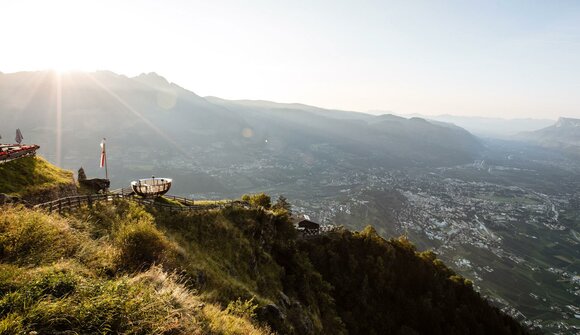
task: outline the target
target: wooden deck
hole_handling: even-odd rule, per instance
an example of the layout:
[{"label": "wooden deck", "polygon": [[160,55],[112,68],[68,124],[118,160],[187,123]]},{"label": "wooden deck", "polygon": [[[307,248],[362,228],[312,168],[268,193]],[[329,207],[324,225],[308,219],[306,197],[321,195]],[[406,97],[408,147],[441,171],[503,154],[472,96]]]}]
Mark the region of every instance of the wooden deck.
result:
[{"label": "wooden deck", "polygon": [[40,147],[36,145],[24,146],[27,147],[17,150],[13,149],[22,147],[18,145],[8,145],[2,144],[4,145],[0,145],[0,164],[12,161],[25,157],[32,156],[36,155],[36,151]]}]

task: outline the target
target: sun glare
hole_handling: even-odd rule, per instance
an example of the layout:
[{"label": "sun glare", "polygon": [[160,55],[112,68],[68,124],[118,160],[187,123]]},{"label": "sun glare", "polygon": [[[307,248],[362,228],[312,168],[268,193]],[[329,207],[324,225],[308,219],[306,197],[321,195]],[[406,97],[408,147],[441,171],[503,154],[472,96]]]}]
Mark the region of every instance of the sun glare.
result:
[{"label": "sun glare", "polygon": [[62,60],[50,62],[51,63],[47,64],[46,69],[48,69],[60,74],[63,74],[71,72],[80,71],[91,71],[91,69],[84,67],[80,66],[77,64],[68,60],[64,59],[62,59]]}]

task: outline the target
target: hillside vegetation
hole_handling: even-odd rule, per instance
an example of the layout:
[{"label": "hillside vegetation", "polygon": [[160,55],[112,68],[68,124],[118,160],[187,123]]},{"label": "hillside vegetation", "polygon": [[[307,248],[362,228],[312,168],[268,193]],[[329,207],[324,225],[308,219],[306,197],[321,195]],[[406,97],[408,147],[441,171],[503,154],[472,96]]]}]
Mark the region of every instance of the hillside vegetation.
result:
[{"label": "hillside vegetation", "polygon": [[127,200],[99,204],[64,217],[34,211],[18,206],[3,206],[0,216],[0,334],[12,334],[33,331],[43,334],[74,332],[187,334],[267,334],[274,331],[283,334],[413,334],[420,333],[443,334],[518,334],[524,332],[518,324],[487,304],[472,289],[470,283],[448,269],[431,253],[417,253],[406,240],[383,240],[370,228],[360,233],[342,232],[309,240],[299,239],[285,212],[272,212],[259,208],[230,208],[213,211],[171,214],[143,207]]},{"label": "hillside vegetation", "polygon": [[269,334],[267,328],[254,325],[249,317],[230,312],[218,304],[208,302],[187,281],[187,275],[177,273],[178,261],[187,269],[193,262],[190,255],[155,226],[155,218],[142,208],[126,201],[85,210],[77,215],[86,218],[62,217],[33,211],[20,207],[4,206],[0,217],[0,334],[17,334],[35,331],[41,334],[69,333],[194,334]]},{"label": "hillside vegetation", "polygon": [[[268,195],[260,194],[243,198],[252,206],[248,208],[232,206],[217,210],[172,213],[124,199],[95,203],[65,215],[51,214],[14,204],[0,205],[0,334],[66,334],[87,333],[118,334],[469,334],[526,334],[518,323],[487,303],[473,290],[470,282],[449,269],[431,252],[417,252],[411,243],[404,238],[384,240],[370,226],[359,233],[342,230],[308,239],[300,238],[290,219],[287,204],[283,201],[272,206]],[[2,166],[2,186],[12,194],[24,195],[32,190],[66,183],[71,174],[55,168],[40,158],[26,158]],[[22,168],[18,174],[5,167]]]},{"label": "hillside vegetation", "polygon": [[74,184],[73,173],[69,171],[61,169],[51,164],[41,157],[37,156],[31,156],[0,164],[0,192],[28,200],[41,199],[46,200],[53,196],[75,193],[76,187]]}]

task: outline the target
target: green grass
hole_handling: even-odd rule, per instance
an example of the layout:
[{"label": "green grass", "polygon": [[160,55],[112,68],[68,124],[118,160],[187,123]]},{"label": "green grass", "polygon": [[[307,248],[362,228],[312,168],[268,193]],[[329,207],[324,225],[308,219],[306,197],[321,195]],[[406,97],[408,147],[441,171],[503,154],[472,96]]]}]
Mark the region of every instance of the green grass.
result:
[{"label": "green grass", "polygon": [[26,157],[2,164],[0,164],[0,193],[5,193],[10,195],[23,197],[45,190],[74,183],[72,172],[60,169],[51,164],[41,157],[35,156],[31,157]]},{"label": "green grass", "polygon": [[155,201],[159,203],[164,204],[180,207],[184,207],[185,205],[180,202],[163,196],[164,197],[161,197],[155,198]]},{"label": "green grass", "polygon": [[194,205],[207,206],[214,205],[218,205],[230,203],[233,200],[224,199],[222,200],[194,200]]},{"label": "green grass", "polygon": [[[482,301],[471,289],[471,284],[451,271],[432,253],[418,253],[408,240],[384,241],[371,227],[357,234],[344,230],[313,240],[299,240],[286,211],[268,211],[261,206],[246,208],[233,206],[218,210],[173,212],[123,199],[100,202],[62,216],[10,205],[2,206],[0,212],[0,334],[40,333],[165,334],[270,334],[272,328],[279,334],[365,334],[378,333],[402,333],[411,326],[436,329],[445,325],[486,323],[493,334],[499,315]],[[419,315],[449,317],[442,323],[433,318],[425,320],[440,326],[428,327],[411,312],[424,310]],[[465,318],[455,319],[458,298],[469,296],[460,309]],[[483,307],[487,314],[482,318],[477,311]],[[272,313],[272,304],[282,314]],[[370,315],[373,320],[360,323]]]},{"label": "green grass", "polygon": [[[40,333],[169,334],[270,334],[268,328],[259,324],[251,315],[240,315],[239,309],[230,311],[226,307],[234,298],[210,299],[207,291],[220,290],[229,291],[219,285],[229,285],[234,279],[219,281],[212,277],[212,286],[202,295],[193,284],[192,275],[206,270],[200,258],[217,263],[210,251],[199,248],[199,253],[195,255],[185,251],[195,247],[178,243],[170,237],[172,233],[162,226],[167,218],[163,213],[150,213],[134,202],[118,201],[113,204],[106,203],[83,209],[67,217],[30,210],[20,206],[3,206],[0,212],[0,334]],[[238,286],[231,285],[229,297],[245,297],[250,294],[242,280]],[[229,276],[224,272],[217,270],[216,276]],[[222,228],[230,229],[224,221]]]}]

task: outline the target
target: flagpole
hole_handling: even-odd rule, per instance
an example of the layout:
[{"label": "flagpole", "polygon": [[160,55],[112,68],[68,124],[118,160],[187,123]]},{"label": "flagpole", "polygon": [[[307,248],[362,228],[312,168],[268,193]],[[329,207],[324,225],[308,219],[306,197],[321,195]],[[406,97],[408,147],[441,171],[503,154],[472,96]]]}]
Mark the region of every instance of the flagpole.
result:
[{"label": "flagpole", "polygon": [[104,161],[106,176],[107,181],[109,179],[108,176],[107,158],[106,151],[106,138],[103,138],[103,143]]}]

